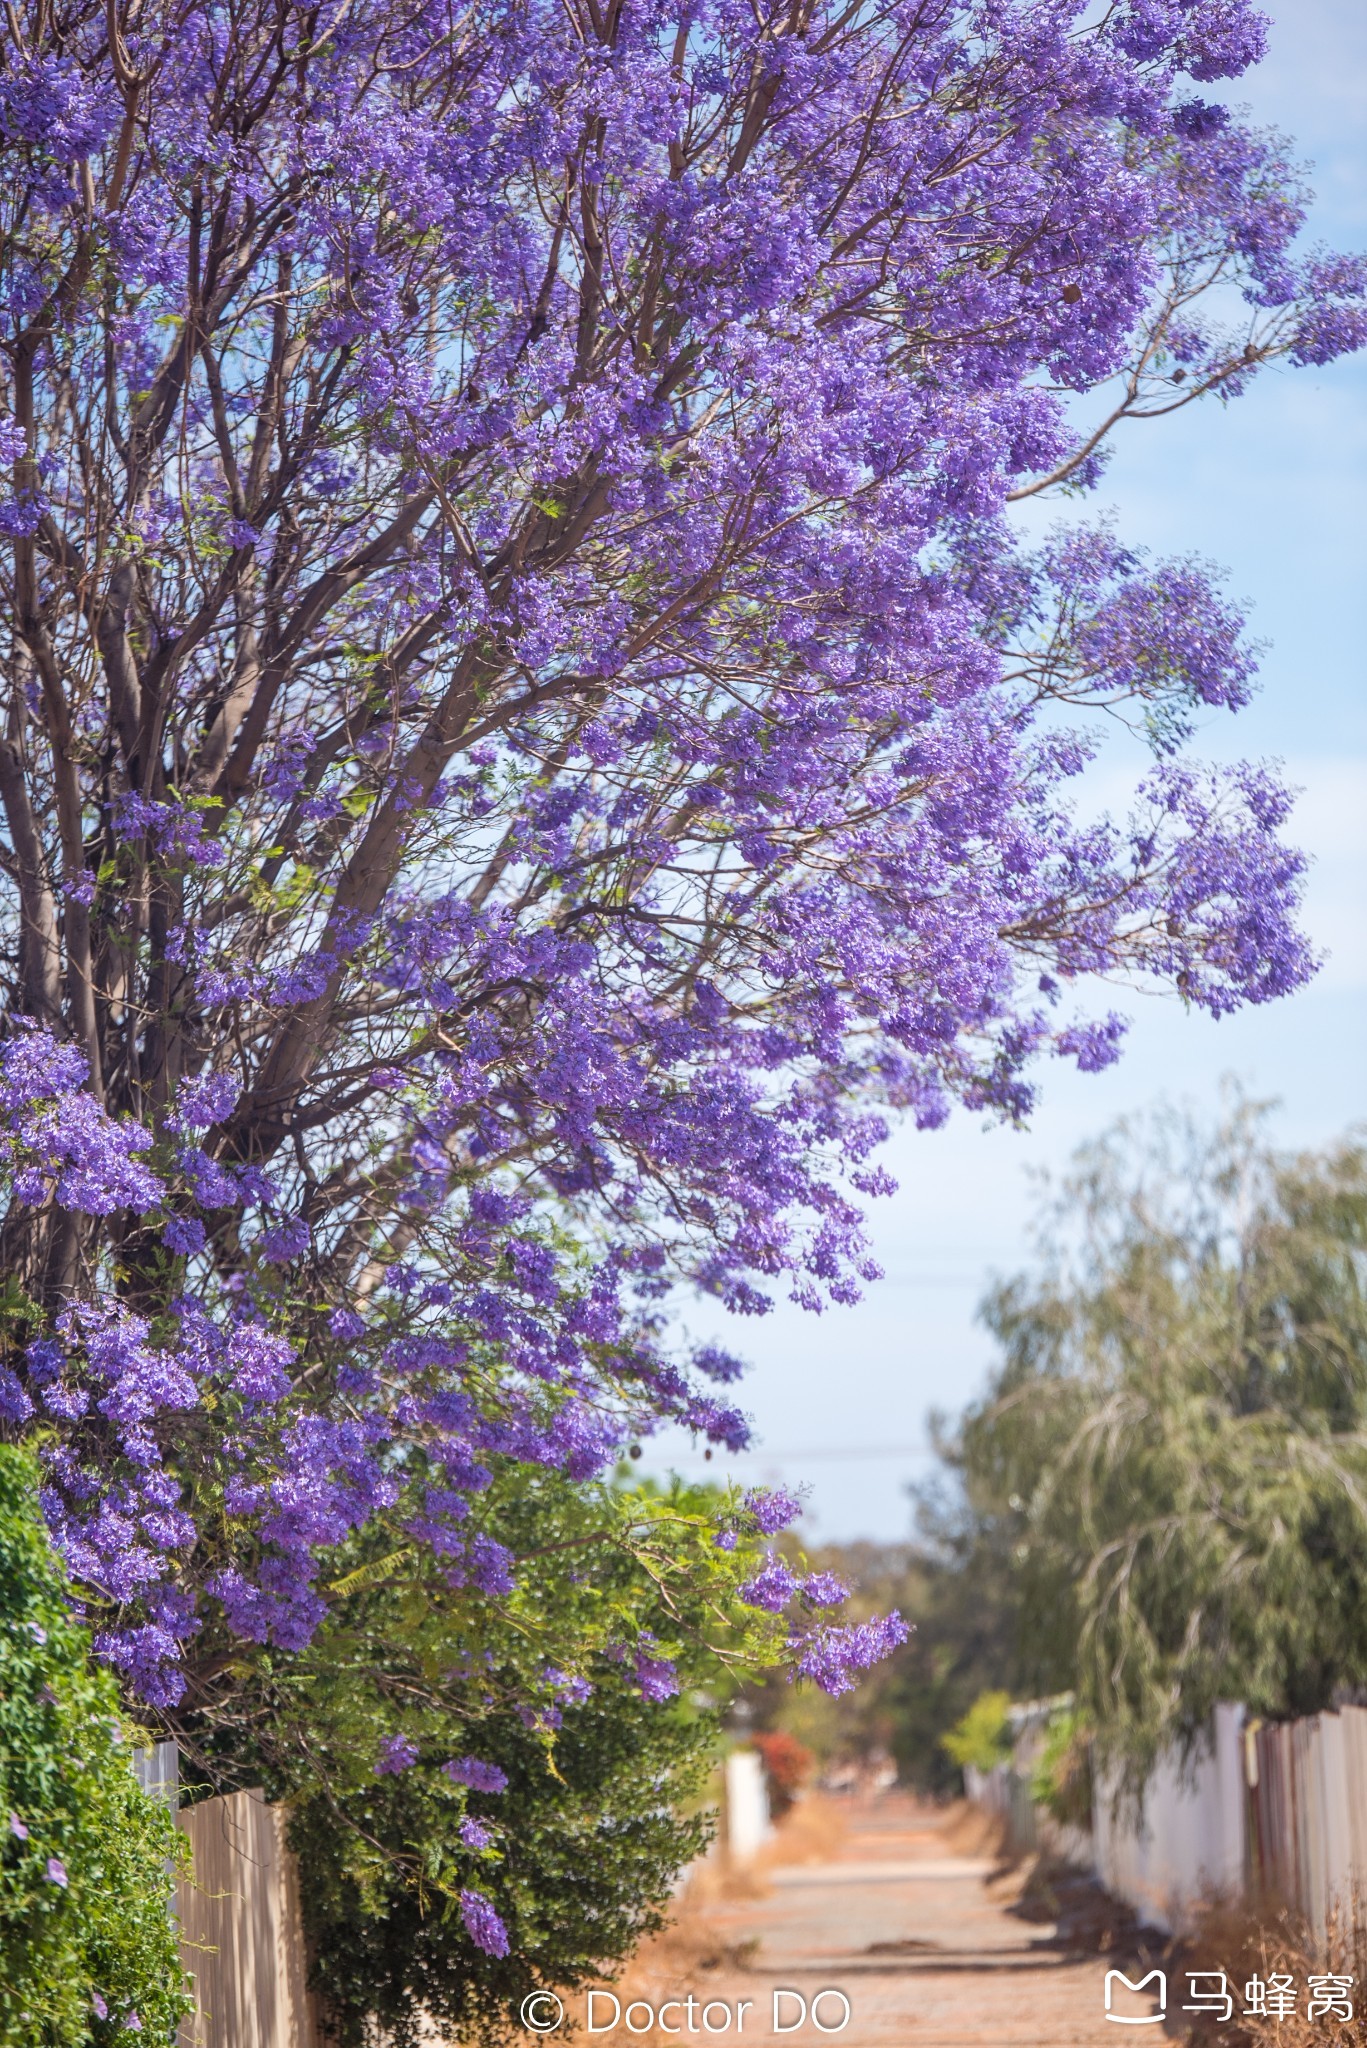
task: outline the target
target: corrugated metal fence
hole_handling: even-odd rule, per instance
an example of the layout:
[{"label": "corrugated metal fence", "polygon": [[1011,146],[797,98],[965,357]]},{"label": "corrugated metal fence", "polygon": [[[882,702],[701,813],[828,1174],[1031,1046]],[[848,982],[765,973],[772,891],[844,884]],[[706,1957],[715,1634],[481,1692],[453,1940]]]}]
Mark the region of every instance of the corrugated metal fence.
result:
[{"label": "corrugated metal fence", "polygon": [[133,1751],[133,1767],[143,1788],[166,1800],[191,1845],[192,1874],[177,1883],[175,1913],[180,1928],[182,1959],[194,1986],[196,2010],[180,2029],[179,2048],[320,2048],[317,2015],[306,1982],[306,1965],[295,1860],[285,1839],[286,1814],[253,1790],[209,1799],[178,1811],[178,1755],[173,1742]]},{"label": "corrugated metal fence", "polygon": [[1172,1930],[1185,1924],[1192,1908],[1204,1898],[1238,1896],[1248,1888],[1246,1797],[1243,1766],[1243,1709],[1230,1705],[1217,1707],[1206,1741],[1184,1760],[1172,1754],[1162,1759],[1146,1783],[1140,1808],[1119,1797],[1116,1775],[1098,1771],[1093,1778],[1092,1866],[1107,1889],[1130,1904],[1146,1923]]},{"label": "corrugated metal fence", "polygon": [[1245,1776],[1248,1790],[1247,1865],[1250,1886],[1294,1903],[1320,1931],[1330,1916],[1360,1911],[1367,1898],[1367,1708],[1351,1706],[1287,1724],[1251,1724],[1244,1730]]},{"label": "corrugated metal fence", "polygon": [[317,2028],[308,1990],[295,1860],[284,1838],[284,1809],[268,1805],[257,1791],[203,1801],[179,1816],[193,1850],[193,1879],[177,1886],[177,1906],[185,1965],[195,1981],[197,2012],[181,2031],[180,2048],[316,2048]]}]

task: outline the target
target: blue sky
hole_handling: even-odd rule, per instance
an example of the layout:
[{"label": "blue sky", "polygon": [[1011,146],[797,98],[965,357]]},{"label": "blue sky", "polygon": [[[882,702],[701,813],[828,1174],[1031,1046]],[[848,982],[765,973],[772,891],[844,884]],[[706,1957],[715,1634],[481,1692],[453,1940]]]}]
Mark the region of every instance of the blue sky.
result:
[{"label": "blue sky", "polygon": [[[1367,1116],[1367,421],[1367,364],[1361,357],[1326,370],[1266,373],[1236,405],[1195,407],[1174,419],[1137,427],[1119,444],[1099,500],[1114,507],[1122,536],[1165,553],[1198,552],[1220,563],[1267,649],[1259,698],[1238,718],[1210,722],[1199,741],[1207,755],[1280,758],[1302,790],[1294,836],[1313,856],[1305,921],[1328,958],[1320,976],[1296,997],[1215,1024],[1160,996],[1124,1000],[1133,1022],[1125,1059],[1100,1077],[1048,1067],[1031,1129],[1008,1132],[962,1114],[940,1133],[899,1132],[884,1155],[901,1187],[873,1213],[874,1246],[887,1275],[858,1306],[814,1318],[784,1305],[764,1320],[726,1326],[726,1340],[754,1363],[741,1397],[756,1423],[757,1453],[709,1469],[808,1487],[807,1540],[901,1537],[910,1529],[907,1481],[930,1468],[924,1420],[932,1406],[954,1411],[978,1391],[994,1354],[974,1315],[988,1277],[1026,1263],[1033,1169],[1059,1170],[1075,1146],[1116,1119],[1165,1097],[1213,1109],[1223,1075],[1236,1076],[1254,1095],[1278,1099],[1272,1131],[1283,1145],[1317,1144]],[[1276,0],[1270,59],[1227,96],[1294,138],[1318,193],[1309,238],[1349,248],[1367,247],[1367,13],[1358,0]],[[646,1470],[670,1460],[692,1474],[705,1469],[681,1437],[651,1447]],[[699,1334],[726,1324],[701,1309],[689,1322]]]}]

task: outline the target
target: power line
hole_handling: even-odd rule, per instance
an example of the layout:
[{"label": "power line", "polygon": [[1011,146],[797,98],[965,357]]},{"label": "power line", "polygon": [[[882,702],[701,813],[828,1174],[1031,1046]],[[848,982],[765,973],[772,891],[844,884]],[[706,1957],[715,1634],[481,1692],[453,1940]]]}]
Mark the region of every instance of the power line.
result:
[{"label": "power line", "polygon": [[[735,1457],[755,1462],[775,1464],[830,1460],[889,1459],[924,1456],[934,1447],[923,1441],[916,1445],[826,1447],[798,1450],[777,1451],[764,1447],[737,1453],[717,1452],[716,1458]],[[694,1450],[680,1453],[665,1462],[702,1462],[706,1460],[705,1452]]]}]

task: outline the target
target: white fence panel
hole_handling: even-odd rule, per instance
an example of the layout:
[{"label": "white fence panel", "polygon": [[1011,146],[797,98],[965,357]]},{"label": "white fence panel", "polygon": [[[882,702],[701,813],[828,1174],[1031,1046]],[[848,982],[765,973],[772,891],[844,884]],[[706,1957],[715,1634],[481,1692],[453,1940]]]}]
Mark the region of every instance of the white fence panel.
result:
[{"label": "white fence panel", "polygon": [[1163,1757],[1148,1781],[1138,1811],[1131,1800],[1116,1801],[1117,1779],[1114,1773],[1098,1773],[1093,1819],[1096,1874],[1107,1889],[1130,1904],[1146,1923],[1171,1933],[1183,1929],[1193,1908],[1203,1897],[1240,1895],[1245,1887],[1245,1844],[1241,1706],[1223,1705],[1216,1709],[1212,1734],[1184,1766],[1175,1754]]},{"label": "white fence panel", "polygon": [[735,1862],[750,1861],[773,1832],[762,1760],[757,1751],[750,1749],[735,1749],[725,1759],[725,1840],[728,1853]]}]

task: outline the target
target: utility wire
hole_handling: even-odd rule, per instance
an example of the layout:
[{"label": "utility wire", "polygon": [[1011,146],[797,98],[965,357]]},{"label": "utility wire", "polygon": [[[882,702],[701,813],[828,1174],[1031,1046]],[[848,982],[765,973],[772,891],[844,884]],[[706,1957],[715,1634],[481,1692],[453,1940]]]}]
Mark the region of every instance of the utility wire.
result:
[{"label": "utility wire", "polygon": [[[775,1464],[827,1460],[865,1459],[915,1457],[925,1455],[933,1448],[925,1441],[914,1445],[827,1447],[799,1450],[776,1451],[764,1447],[737,1453],[716,1453],[717,1458],[734,1457],[754,1462]],[[670,1458],[667,1462],[704,1461],[707,1455],[700,1451],[687,1451]]]}]

